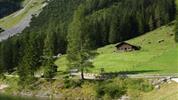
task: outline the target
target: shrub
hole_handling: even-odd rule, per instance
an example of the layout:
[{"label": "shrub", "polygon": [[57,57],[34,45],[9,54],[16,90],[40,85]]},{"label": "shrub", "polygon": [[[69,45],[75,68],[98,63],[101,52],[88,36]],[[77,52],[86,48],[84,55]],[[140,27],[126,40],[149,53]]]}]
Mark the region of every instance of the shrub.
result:
[{"label": "shrub", "polygon": [[82,81],[80,80],[73,80],[65,79],[64,82],[64,88],[72,88],[81,87],[82,83]]},{"label": "shrub", "polygon": [[127,83],[128,83],[128,88],[131,89],[140,91],[144,92],[148,92],[152,90],[153,88],[153,87],[148,81],[141,79],[133,80],[129,79]]},{"label": "shrub", "polygon": [[119,83],[119,81],[112,80],[114,81],[110,81],[99,83],[96,87],[96,89],[97,97],[101,98],[105,97],[103,98],[108,97],[106,98],[111,97],[113,99],[119,98],[120,97],[126,93],[126,86],[122,83],[124,83],[121,79]]}]

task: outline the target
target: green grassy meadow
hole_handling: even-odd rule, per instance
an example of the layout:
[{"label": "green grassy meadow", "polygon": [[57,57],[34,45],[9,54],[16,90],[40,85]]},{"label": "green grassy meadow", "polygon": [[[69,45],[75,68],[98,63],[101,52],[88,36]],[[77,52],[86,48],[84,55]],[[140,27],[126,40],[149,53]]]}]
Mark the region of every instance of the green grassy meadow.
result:
[{"label": "green grassy meadow", "polygon": [[[140,51],[126,52],[118,52],[115,47],[116,44],[107,45],[107,46],[97,49],[97,53],[99,54],[93,60],[94,68],[90,69],[90,71],[96,73],[100,72],[100,68],[104,68],[106,72],[115,72],[126,71],[130,72],[147,73],[171,74],[178,73],[178,45],[174,41],[174,24],[170,25],[164,26],[153,31],[145,34],[143,35],[130,40],[126,41],[127,42],[134,45],[141,46],[141,50]],[[66,55],[63,56],[55,62],[59,66],[58,70],[61,71],[65,71],[67,68],[67,64]],[[163,40],[163,42],[159,43],[160,40]]]}]

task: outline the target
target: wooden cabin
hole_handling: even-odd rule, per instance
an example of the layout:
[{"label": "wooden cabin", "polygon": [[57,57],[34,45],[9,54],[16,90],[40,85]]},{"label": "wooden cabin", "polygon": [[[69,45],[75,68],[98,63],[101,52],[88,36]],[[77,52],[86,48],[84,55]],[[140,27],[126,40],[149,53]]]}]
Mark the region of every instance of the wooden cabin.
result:
[{"label": "wooden cabin", "polygon": [[116,47],[118,51],[127,52],[138,50],[142,49],[140,48],[142,47],[132,45],[128,43],[124,42],[122,42],[118,44],[114,47]]}]

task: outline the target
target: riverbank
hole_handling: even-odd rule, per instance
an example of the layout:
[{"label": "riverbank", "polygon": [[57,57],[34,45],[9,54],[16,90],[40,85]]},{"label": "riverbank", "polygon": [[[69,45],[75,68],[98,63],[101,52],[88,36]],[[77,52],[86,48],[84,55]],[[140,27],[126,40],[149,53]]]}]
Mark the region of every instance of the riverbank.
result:
[{"label": "riverbank", "polygon": [[[75,98],[76,99],[90,99],[88,98],[95,100],[98,98],[103,98],[117,99],[122,98],[123,94],[124,96],[133,97],[131,96],[134,95],[130,93],[139,93],[137,92],[133,92],[136,90],[140,92],[142,92],[151,91],[153,87],[152,86],[149,82],[148,80],[140,79],[127,79],[129,78],[122,79],[118,78],[114,79],[109,79],[104,81],[100,80],[85,80],[83,81],[78,79],[72,78],[64,78],[60,80],[56,80],[48,81],[44,79],[39,79],[32,84],[31,84],[30,88],[20,88],[22,87],[18,85],[18,78],[10,77],[11,78],[7,78],[1,82],[0,83],[6,84],[5,83],[9,85],[9,87],[3,89],[3,93],[8,95],[17,96],[28,97],[47,98],[45,99],[54,98],[51,100],[59,99],[63,100],[66,99],[70,100]],[[137,87],[141,85],[139,84],[143,84],[142,85],[141,87]],[[100,91],[103,91],[103,93],[100,93]],[[117,91],[116,93],[114,92],[113,94],[113,91]],[[137,95],[138,94],[133,94],[135,95]],[[108,100],[110,99],[105,99]]]},{"label": "riverbank", "polygon": [[[20,97],[28,97],[41,98],[45,98],[43,99],[36,99],[39,100],[51,99],[53,100],[58,99],[62,100],[67,99],[85,99],[89,98],[95,100],[98,98],[107,99],[105,100],[118,99],[123,97],[121,96],[126,96],[134,100],[137,100],[138,97],[142,97],[142,93],[145,97],[145,94],[150,93],[153,91],[163,89],[161,88],[167,86],[171,86],[173,87],[177,83],[172,80],[168,79],[167,81],[160,81],[163,79],[152,79],[154,80],[146,79],[141,79],[119,78],[109,79],[104,81],[100,80],[86,80],[82,81],[78,79],[72,78],[64,78],[60,80],[56,80],[48,81],[44,79],[39,79],[32,84],[30,88],[21,88],[21,87],[18,83],[18,78],[13,77],[9,77],[1,81],[0,82],[1,87],[4,89],[0,90],[4,94]],[[152,85],[152,83],[156,83],[155,82],[160,84]],[[113,91],[117,91],[116,93],[114,92],[113,94]],[[141,99],[139,100],[143,100],[145,99]],[[26,99],[21,99],[24,100]]]},{"label": "riverbank", "polygon": [[44,98],[46,99],[55,98],[60,98],[61,96],[60,92],[55,92],[55,87],[51,87],[53,86],[51,85],[56,86],[56,83],[52,82],[52,83],[45,80],[46,79],[41,79],[37,80],[32,84],[30,85],[32,86],[23,87],[20,85],[19,85],[18,81],[18,77],[6,77],[5,79],[1,79],[0,82],[0,94],[11,95],[11,96],[26,97]]}]

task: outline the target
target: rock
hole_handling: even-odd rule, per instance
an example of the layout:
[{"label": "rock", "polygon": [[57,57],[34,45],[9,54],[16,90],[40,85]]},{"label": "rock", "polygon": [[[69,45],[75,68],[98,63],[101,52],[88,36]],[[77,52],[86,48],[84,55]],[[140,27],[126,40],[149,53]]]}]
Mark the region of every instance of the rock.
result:
[{"label": "rock", "polygon": [[123,96],[118,100],[130,100],[130,97],[125,95]]},{"label": "rock", "polygon": [[168,84],[171,84],[173,82],[169,81],[168,80]]},{"label": "rock", "polygon": [[171,80],[178,83],[178,78],[172,78]]},{"label": "rock", "polygon": [[156,89],[160,89],[160,85],[156,85],[155,88]]},{"label": "rock", "polygon": [[2,90],[9,87],[9,85],[3,84],[1,85],[0,86],[0,90]]}]

